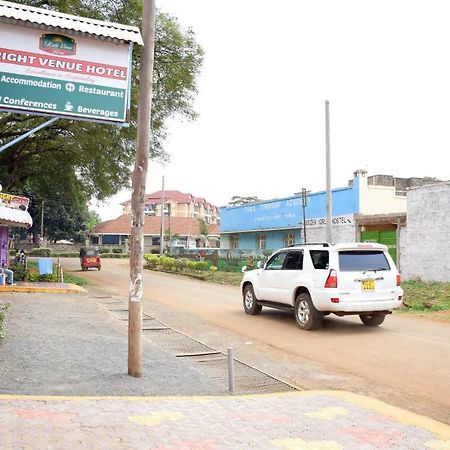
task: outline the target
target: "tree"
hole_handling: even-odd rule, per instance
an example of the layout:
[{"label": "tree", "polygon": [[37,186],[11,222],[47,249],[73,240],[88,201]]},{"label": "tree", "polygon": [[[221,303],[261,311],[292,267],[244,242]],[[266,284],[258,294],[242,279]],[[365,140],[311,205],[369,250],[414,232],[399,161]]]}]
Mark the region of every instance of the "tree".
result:
[{"label": "tree", "polygon": [[[137,112],[139,49],[136,45],[133,54],[131,117],[129,128],[118,128],[114,126],[66,119],[61,119],[27,139],[0,153],[0,179],[6,191],[17,193],[32,192],[36,196],[43,199],[57,187],[57,192],[72,192],[81,190],[87,200],[93,196],[101,201],[114,194],[120,189],[129,186],[131,166],[134,160]],[[164,150],[164,142],[167,132],[166,127],[167,119],[177,114],[190,120],[196,117],[192,104],[197,89],[196,81],[203,59],[203,51],[196,42],[192,30],[183,31],[176,19],[160,11],[157,16],[155,47],[154,94],[152,116],[152,139],[150,151],[151,158],[165,160],[170,158]],[[18,2],[24,4],[57,10],[68,13],[132,25],[140,25],[141,0],[30,0]],[[0,117],[0,145],[28,131],[44,121],[36,116],[2,113]]]},{"label": "tree", "polygon": [[247,204],[252,203],[260,202],[261,201],[258,197],[254,196],[248,196],[244,197],[240,196],[233,196],[229,202],[228,201],[228,206],[238,206]]}]

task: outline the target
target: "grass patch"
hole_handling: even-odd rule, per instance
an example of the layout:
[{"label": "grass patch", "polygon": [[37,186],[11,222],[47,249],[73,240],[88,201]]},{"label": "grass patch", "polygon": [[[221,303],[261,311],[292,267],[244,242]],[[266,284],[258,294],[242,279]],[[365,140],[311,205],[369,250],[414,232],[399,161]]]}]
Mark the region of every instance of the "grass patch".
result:
[{"label": "grass patch", "polygon": [[403,302],[406,307],[404,311],[417,312],[434,312],[450,310],[450,283],[440,282],[427,282],[412,280],[408,281],[402,282],[402,287],[404,290],[404,300]]},{"label": "grass patch", "polygon": [[[55,264],[53,267],[54,273],[46,275],[39,275],[38,263],[34,261],[29,261],[26,274],[22,279],[30,282],[58,282]],[[73,274],[69,273],[64,273],[64,282],[74,284],[80,286],[85,286],[89,282],[83,278]]]}]

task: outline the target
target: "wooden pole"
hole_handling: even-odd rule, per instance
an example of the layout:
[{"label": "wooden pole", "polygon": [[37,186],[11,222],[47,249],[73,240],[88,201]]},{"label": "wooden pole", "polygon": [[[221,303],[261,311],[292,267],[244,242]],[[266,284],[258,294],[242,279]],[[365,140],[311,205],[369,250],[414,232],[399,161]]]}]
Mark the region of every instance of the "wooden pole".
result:
[{"label": "wooden pole", "polygon": [[144,44],[141,50],[141,64],[139,86],[139,97],[137,135],[137,144],[135,162],[132,178],[132,221],[130,237],[130,272],[129,305],[128,352],[128,374],[138,378],[142,377],[142,306],[143,284],[143,254],[145,194],[150,142],[151,105],[152,93],[152,80],[154,49],[155,21],[155,0],[143,0],[142,32]]}]

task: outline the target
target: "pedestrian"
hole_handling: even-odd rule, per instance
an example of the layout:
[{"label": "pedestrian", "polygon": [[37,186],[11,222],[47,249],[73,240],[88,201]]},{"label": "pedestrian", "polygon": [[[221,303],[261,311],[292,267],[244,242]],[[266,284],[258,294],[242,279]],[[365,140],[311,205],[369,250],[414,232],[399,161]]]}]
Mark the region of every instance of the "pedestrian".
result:
[{"label": "pedestrian", "polygon": [[[12,270],[7,268],[3,266],[1,270],[0,269],[0,274],[3,273],[3,280],[5,284],[10,285],[14,285],[13,278],[14,277],[14,273]],[[5,278],[6,276],[6,280]]]},{"label": "pedestrian", "polygon": [[23,249],[20,251],[19,258],[19,263],[24,264],[26,263],[26,260],[27,256]]}]

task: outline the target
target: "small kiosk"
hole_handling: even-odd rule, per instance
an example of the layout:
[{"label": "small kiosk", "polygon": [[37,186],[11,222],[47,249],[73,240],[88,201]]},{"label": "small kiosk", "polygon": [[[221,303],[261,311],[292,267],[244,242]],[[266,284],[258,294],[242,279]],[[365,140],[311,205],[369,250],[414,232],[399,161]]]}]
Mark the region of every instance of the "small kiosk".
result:
[{"label": "small kiosk", "polygon": [[28,228],[32,226],[32,219],[28,211],[29,199],[25,197],[0,192],[0,267],[9,267],[9,227],[21,227]]}]

